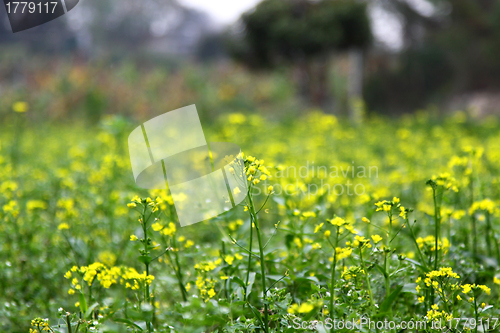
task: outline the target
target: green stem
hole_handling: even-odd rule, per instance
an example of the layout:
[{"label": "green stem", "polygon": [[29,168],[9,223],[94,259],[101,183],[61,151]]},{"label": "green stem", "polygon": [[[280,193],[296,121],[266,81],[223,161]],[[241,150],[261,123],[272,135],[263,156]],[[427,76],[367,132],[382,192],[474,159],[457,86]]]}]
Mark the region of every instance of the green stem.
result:
[{"label": "green stem", "polygon": [[266,333],[269,332],[268,305],[267,303],[266,286],[265,261],[263,249],[262,236],[261,238],[260,228],[257,215],[256,214],[251,194],[248,196],[249,200],[250,212],[253,216],[256,232],[258,240],[260,254],[261,268],[261,275],[262,283],[263,297],[262,295],[264,306],[264,330]]},{"label": "green stem", "polygon": [[[144,205],[144,210],[142,216],[142,224],[144,236],[144,255],[147,256],[149,252],[148,249],[148,243],[147,228],[146,223],[147,221],[145,217],[147,208],[147,204]],[[150,292],[149,285],[147,281],[147,277],[149,276],[149,263],[145,263],[146,272],[145,291],[145,300],[146,302],[151,304]],[[150,321],[146,321],[146,325],[148,329],[148,332],[152,332],[152,328],[151,323]],[[153,313],[154,311],[154,306],[152,309]]]},{"label": "green stem", "polygon": [[440,233],[440,215],[437,200],[437,195],[436,190],[433,186],[433,193],[434,211],[435,231],[435,255],[434,270],[437,270],[438,265],[439,255],[438,245]]},{"label": "green stem", "polygon": [[[336,269],[337,257],[336,248],[338,244],[339,228],[337,227],[335,242],[335,245],[333,249],[334,254],[333,256],[333,260],[331,272],[331,288],[330,309],[331,317],[332,321],[335,321],[334,305],[335,295],[335,277]],[[331,332],[333,333],[334,332],[334,328],[332,326]]]},{"label": "green stem", "polygon": [[185,289],[183,282],[183,275],[181,270],[181,266],[179,260],[176,241],[175,239],[175,235],[172,236],[173,242],[174,256],[177,269],[177,275],[179,286],[181,290],[183,301],[186,302],[187,300],[187,292]]},{"label": "green stem", "polygon": [[369,294],[370,298],[370,302],[372,307],[372,310],[375,310],[376,308],[374,300],[370,281],[368,274],[362,255],[362,249],[360,246],[359,250],[360,256],[360,261],[362,268],[365,273],[365,280],[367,284]]},{"label": "green stem", "polygon": [[68,331],[68,333],[72,333],[71,323],[70,316],[68,315],[66,316],[66,320]]},{"label": "green stem", "polygon": [[[475,214],[472,214],[471,217],[472,226],[473,248],[473,255],[474,259],[477,259],[477,234],[476,221]],[[474,202],[473,183],[473,179],[472,174],[471,172],[470,181],[470,188],[471,202],[470,206],[472,206]]]},{"label": "green stem", "polygon": [[478,319],[478,313],[477,300],[477,296],[475,292],[474,294],[474,300],[475,316],[476,323],[475,328],[475,333],[477,333]]},{"label": "green stem", "polygon": [[492,255],[491,236],[491,232],[492,228],[491,227],[490,214],[487,210],[486,213],[486,231],[485,235],[487,247],[488,255],[490,258]]},{"label": "green stem", "polygon": [[[251,215],[250,224],[250,232],[249,247],[248,251],[249,251],[248,261],[246,277],[245,286],[247,287],[249,282],[250,270],[251,270],[252,254],[251,256],[252,251],[253,233],[253,219]],[[247,299],[247,293],[245,288],[244,295],[244,301],[248,300]]]}]

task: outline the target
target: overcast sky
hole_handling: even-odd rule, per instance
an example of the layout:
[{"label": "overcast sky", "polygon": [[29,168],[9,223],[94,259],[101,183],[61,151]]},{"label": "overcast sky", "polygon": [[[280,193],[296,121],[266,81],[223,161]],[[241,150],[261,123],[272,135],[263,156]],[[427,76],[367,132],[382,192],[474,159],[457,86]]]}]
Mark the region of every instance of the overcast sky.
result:
[{"label": "overcast sky", "polygon": [[217,23],[224,24],[230,24],[237,20],[242,13],[254,7],[261,0],[181,0],[178,2],[190,7],[207,12]]}]

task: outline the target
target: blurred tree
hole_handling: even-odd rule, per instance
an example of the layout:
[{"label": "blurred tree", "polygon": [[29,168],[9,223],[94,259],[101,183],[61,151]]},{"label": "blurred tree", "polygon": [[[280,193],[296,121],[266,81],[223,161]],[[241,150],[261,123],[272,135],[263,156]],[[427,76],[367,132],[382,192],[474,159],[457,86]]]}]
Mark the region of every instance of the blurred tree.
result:
[{"label": "blurred tree", "polygon": [[[500,63],[498,55],[500,54],[500,0],[376,0],[384,5],[387,10],[391,11],[402,19],[403,47],[396,61],[397,66],[383,66],[370,75],[365,90],[368,103],[372,108],[387,109],[412,109],[424,107],[429,103],[445,103],[452,96],[475,91],[500,90]],[[425,5],[428,10],[420,10],[418,5]]]},{"label": "blurred tree", "polygon": [[300,0],[264,0],[253,11],[243,15],[244,35],[242,42],[236,43],[233,49],[233,53],[237,58],[254,67],[266,68],[278,66],[283,63],[290,63],[295,67],[301,92],[314,104],[323,105],[329,99],[328,88],[328,64],[331,53],[355,48],[364,49],[370,44],[372,36],[365,2],[349,0],[322,0],[318,1]]}]

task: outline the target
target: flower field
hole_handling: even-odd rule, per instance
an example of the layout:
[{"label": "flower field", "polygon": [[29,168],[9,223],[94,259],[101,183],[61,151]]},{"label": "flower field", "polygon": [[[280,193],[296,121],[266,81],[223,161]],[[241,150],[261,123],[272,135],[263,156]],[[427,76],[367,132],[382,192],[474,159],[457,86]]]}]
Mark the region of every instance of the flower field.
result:
[{"label": "flower field", "polygon": [[236,143],[242,148],[249,191],[244,204],[214,219],[181,228],[168,190],[144,191],[135,185],[128,156],[127,135],[140,123],[117,116],[108,116],[97,125],[86,126],[70,121],[60,124],[26,122],[28,113],[18,109],[0,134],[0,332],[340,332],[413,332],[417,329],[363,326],[355,330],[322,324],[336,320],[360,324],[366,320],[396,322],[423,321],[427,326],[418,332],[497,332],[495,318],[499,318],[500,260],[500,133],[498,120],[471,121],[461,112],[439,119],[424,111],[394,119],[372,116],[357,125],[351,125],[331,115],[312,110],[294,118],[278,119],[244,112],[222,113],[204,125],[207,141]]}]

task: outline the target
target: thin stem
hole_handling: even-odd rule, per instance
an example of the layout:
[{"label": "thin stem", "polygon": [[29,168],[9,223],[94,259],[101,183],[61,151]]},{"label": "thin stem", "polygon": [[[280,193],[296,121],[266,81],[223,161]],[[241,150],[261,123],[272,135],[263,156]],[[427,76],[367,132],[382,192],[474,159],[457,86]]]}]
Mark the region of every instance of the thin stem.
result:
[{"label": "thin stem", "polygon": [[[144,256],[147,256],[149,253],[148,249],[148,245],[147,226],[146,227],[147,221],[151,217],[152,213],[147,219],[145,218],[147,207],[146,203],[144,206],[144,210],[142,216],[142,224],[144,236]],[[145,300],[149,303],[151,303],[149,284],[147,280],[147,278],[149,275],[149,262],[148,264],[146,260],[145,265],[146,271],[145,292]],[[152,332],[151,322],[150,321],[146,321],[146,325],[148,329],[148,332]],[[154,311],[154,308],[151,310]]]},{"label": "thin stem", "polygon": [[434,270],[437,270],[439,257],[439,253],[438,246],[440,230],[440,221],[438,209],[437,199],[436,188],[433,187],[433,193],[434,211],[435,231],[435,255]]},{"label": "thin stem", "polygon": [[375,304],[373,299],[373,295],[371,285],[368,274],[362,255],[362,249],[360,246],[359,250],[360,256],[360,262],[364,272],[365,272],[365,278],[367,285],[370,298],[370,302],[373,310],[376,309]]},{"label": "thin stem", "polygon": [[475,319],[476,323],[475,328],[475,333],[477,333],[478,319],[478,313],[477,300],[477,296],[475,292],[474,293],[474,301],[475,315]]},{"label": "thin stem", "polygon": [[179,260],[176,243],[175,236],[175,235],[172,236],[173,242],[174,256],[178,274],[178,280],[182,295],[184,302],[188,301],[187,300],[187,292],[185,289],[183,282],[183,277]]},{"label": "thin stem", "polygon": [[[246,287],[248,286],[250,273],[252,260],[252,256],[253,252],[252,253],[253,233],[253,218],[251,214],[250,225],[250,236],[248,253],[249,253],[246,277],[245,286]],[[244,297],[244,301],[248,300],[247,299],[247,294],[246,289],[245,287]],[[251,193],[247,194],[250,195],[250,194]]]},{"label": "thin stem", "polygon": [[[426,268],[429,269],[425,260],[424,256],[421,251],[420,248],[417,243],[415,235],[411,226],[408,219],[407,220],[407,224],[411,233],[411,236],[418,253],[423,265],[425,265]],[[415,225],[416,221],[416,219],[414,223]]]},{"label": "thin stem", "polygon": [[262,236],[261,238],[260,228],[257,215],[256,214],[252,198],[252,195],[249,195],[250,211],[253,216],[254,220],[255,227],[258,240],[260,256],[261,266],[261,274],[263,294],[264,312],[264,329],[266,333],[269,332],[268,321],[268,309],[266,287],[265,261],[263,249]]},{"label": "thin stem", "polygon": [[66,316],[66,320],[68,331],[68,333],[72,333],[71,322],[69,314]]},{"label": "thin stem", "polygon": [[385,253],[384,260],[384,267],[386,274],[384,274],[386,293],[386,297],[389,297],[390,293],[390,285],[389,268],[389,264],[391,252],[391,243],[393,239],[392,236],[392,232],[393,228],[392,223],[393,222],[392,215],[392,207],[391,210],[388,214],[390,227],[389,228],[389,234],[387,246],[389,251]]},{"label": "thin stem", "polygon": [[[472,230],[473,244],[472,242],[473,248],[473,256],[476,260],[477,258],[477,234],[476,221],[475,214],[471,214]],[[472,206],[474,202],[474,195],[473,190],[474,190],[472,173],[471,172],[470,179],[470,187],[471,205],[469,206]]]},{"label": "thin stem", "polygon": [[487,210],[486,213],[486,231],[485,235],[487,247],[488,255],[490,258],[492,255],[491,236],[491,232],[492,228],[491,227],[490,214]]},{"label": "thin stem", "polygon": [[[338,244],[339,229],[337,226],[335,241],[335,246],[333,246],[333,253],[334,251],[331,273],[331,288],[330,309],[331,317],[332,321],[335,321],[334,305],[335,295],[335,277],[336,269],[337,257],[337,253],[336,248]],[[334,328],[332,326],[331,332],[333,333],[334,332]]]}]

